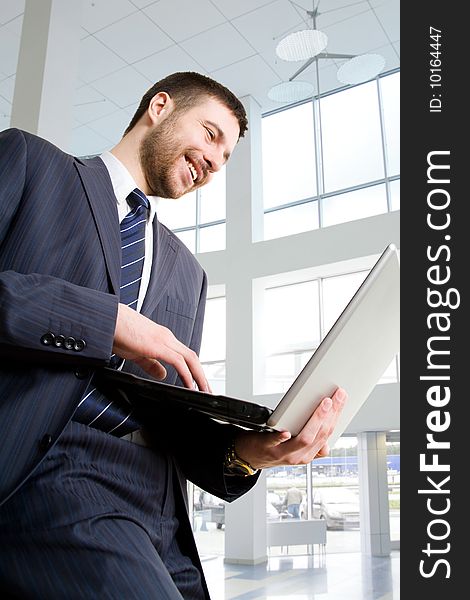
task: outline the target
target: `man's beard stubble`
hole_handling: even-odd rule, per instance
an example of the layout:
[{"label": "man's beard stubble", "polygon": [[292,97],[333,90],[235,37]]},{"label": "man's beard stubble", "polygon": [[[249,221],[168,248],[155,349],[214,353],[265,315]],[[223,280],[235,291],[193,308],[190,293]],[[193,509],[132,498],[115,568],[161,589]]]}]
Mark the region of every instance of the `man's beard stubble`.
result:
[{"label": "man's beard stubble", "polygon": [[147,184],[150,190],[149,194],[164,198],[178,198],[204,184],[207,178],[205,176],[199,184],[194,185],[190,188],[183,188],[180,179],[179,173],[174,171],[179,159],[186,155],[190,158],[192,153],[191,149],[185,149],[183,144],[175,132],[179,114],[176,110],[171,113],[156,127],[149,131],[142,141],[139,152],[141,165]]},{"label": "man's beard stubble", "polygon": [[167,198],[174,198],[176,192],[174,184],[171,180],[172,178],[172,167],[179,153],[180,145],[174,138],[173,129],[177,119],[174,113],[172,113],[156,127],[149,131],[142,141],[139,149],[141,166],[151,195]]}]

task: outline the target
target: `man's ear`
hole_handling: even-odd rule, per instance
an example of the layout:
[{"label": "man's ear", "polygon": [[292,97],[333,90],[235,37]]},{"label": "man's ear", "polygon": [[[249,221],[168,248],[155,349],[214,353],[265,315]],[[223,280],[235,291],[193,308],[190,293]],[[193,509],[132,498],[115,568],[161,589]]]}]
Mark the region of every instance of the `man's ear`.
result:
[{"label": "man's ear", "polygon": [[167,92],[158,92],[151,100],[148,107],[147,112],[149,117],[153,124],[157,123],[157,122],[163,118],[169,113],[173,106],[173,101],[170,97]]}]

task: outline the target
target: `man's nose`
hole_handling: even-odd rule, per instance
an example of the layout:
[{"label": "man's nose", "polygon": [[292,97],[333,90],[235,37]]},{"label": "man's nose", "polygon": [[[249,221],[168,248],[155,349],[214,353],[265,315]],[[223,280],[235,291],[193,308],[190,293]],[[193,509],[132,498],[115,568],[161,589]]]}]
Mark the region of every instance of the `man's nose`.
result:
[{"label": "man's nose", "polygon": [[215,149],[205,153],[204,159],[207,165],[210,172],[214,173],[220,170],[224,164],[224,158],[223,151]]}]

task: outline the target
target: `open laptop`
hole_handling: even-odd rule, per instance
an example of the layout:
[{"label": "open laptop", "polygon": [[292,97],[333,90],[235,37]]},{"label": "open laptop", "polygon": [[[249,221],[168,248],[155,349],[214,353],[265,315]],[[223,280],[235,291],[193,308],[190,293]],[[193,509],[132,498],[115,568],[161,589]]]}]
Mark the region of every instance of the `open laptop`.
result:
[{"label": "open laptop", "polygon": [[294,436],[299,433],[323,398],[332,395],[338,386],[344,388],[348,394],[348,399],[329,442],[332,447],[367,398],[399,350],[399,301],[400,291],[399,260],[396,247],[391,243],[385,249],[363,282],[295,380],[274,409],[238,398],[213,394],[171,385],[108,368],[101,370],[100,377],[106,386],[111,386],[124,394],[134,406],[137,413],[146,419],[161,417],[161,413],[175,412],[178,418],[188,417],[188,412],[197,411],[215,419],[255,430],[289,430]]}]

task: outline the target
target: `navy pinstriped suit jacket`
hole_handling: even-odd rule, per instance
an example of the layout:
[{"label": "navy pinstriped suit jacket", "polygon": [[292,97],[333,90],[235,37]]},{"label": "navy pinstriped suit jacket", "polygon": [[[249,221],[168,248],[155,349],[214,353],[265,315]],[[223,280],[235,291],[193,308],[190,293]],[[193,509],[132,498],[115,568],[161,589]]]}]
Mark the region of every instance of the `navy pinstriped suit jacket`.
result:
[{"label": "navy pinstriped suit jacket", "polygon": [[[116,201],[108,172],[101,159],[79,160],[63,152],[45,140],[17,129],[0,132],[0,504],[17,489],[47,452],[70,419],[95,369],[106,366],[110,358],[117,310],[120,270],[120,237]],[[170,328],[177,338],[197,352],[200,346],[206,289],[206,277],[198,262],[178,239],[155,219],[154,226],[154,257],[151,279],[141,313]],[[213,494],[230,501],[248,490],[257,478],[224,478],[222,465],[224,453],[234,429],[203,419],[198,423],[192,416],[191,423],[181,423],[176,431],[155,422],[161,438],[163,429],[170,432],[166,440],[161,440],[174,460],[184,493],[186,477]],[[78,351],[42,345],[41,338],[47,331],[85,341],[85,349]],[[166,383],[178,383],[176,371],[169,367]],[[133,363],[126,362],[125,369],[145,376]],[[195,548],[188,530],[188,551],[194,556]]]}]

